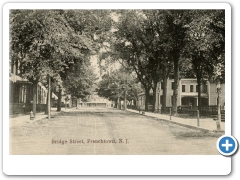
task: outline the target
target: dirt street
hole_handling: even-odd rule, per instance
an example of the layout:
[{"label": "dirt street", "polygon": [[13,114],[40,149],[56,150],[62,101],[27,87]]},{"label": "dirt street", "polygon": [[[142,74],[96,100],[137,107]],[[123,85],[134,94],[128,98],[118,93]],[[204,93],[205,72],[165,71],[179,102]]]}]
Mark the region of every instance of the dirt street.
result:
[{"label": "dirt street", "polygon": [[10,154],[43,155],[125,155],[201,155],[215,155],[219,154],[216,148],[216,141],[222,134],[209,133],[188,128],[167,122],[120,110],[108,108],[89,109],[73,109],[68,112],[62,112],[50,120],[44,119],[36,121],[29,121],[17,126],[10,127]]}]

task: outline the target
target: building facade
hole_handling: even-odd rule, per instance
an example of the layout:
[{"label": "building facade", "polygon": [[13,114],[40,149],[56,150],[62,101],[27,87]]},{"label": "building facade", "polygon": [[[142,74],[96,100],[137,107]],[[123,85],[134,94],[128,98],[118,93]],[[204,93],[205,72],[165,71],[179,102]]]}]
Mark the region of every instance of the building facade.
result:
[{"label": "building facade", "polygon": [[[195,79],[181,79],[179,82],[178,93],[177,106],[183,107],[186,106],[190,106],[194,107],[198,106],[198,89],[197,80]],[[201,92],[201,105],[204,106],[215,106],[217,105],[217,101],[218,95],[215,83],[210,83],[209,81],[205,81],[205,83],[202,83],[201,88],[200,86]],[[172,79],[168,79],[167,82],[167,87],[166,106],[168,107],[172,107],[173,99],[173,88],[174,80]],[[162,82],[158,84],[156,96],[156,103],[155,105],[156,109],[161,109],[162,104],[163,100],[163,86]],[[138,94],[138,100],[137,104],[140,109],[144,110],[145,108],[145,93],[142,93]],[[220,104],[223,108],[225,105],[225,84],[221,84],[221,91],[219,94],[221,100]],[[150,94],[149,109],[151,110],[153,103],[153,95],[152,90],[150,90]]]},{"label": "building facade", "polygon": [[78,104],[79,106],[77,107],[103,107],[101,108],[105,107],[103,108],[108,107],[112,107],[113,105],[112,106],[112,101],[110,101],[107,99],[103,97],[98,96],[97,92],[92,92],[92,94],[88,96],[87,101],[81,101],[81,98],[78,102]]},{"label": "building facade", "polygon": [[[28,113],[32,111],[33,105],[33,84],[29,81],[28,80],[21,77],[19,73],[19,69],[18,67],[19,65],[17,61],[13,62],[10,61],[9,68],[9,113],[12,114],[21,114]],[[47,89],[40,82],[37,84],[36,99],[36,111],[38,112],[45,111],[47,102]],[[53,92],[52,95],[52,100],[57,99],[57,97]]]}]

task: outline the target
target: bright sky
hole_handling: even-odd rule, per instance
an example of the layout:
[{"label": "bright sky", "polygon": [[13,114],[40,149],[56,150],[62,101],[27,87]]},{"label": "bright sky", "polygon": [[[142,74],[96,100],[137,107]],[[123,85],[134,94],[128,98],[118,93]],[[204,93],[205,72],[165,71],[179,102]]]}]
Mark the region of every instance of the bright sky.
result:
[{"label": "bright sky", "polygon": [[[96,55],[92,56],[90,58],[91,65],[92,65],[94,69],[94,73],[99,77],[100,77],[100,68],[98,64],[98,56]],[[118,22],[119,17],[120,16],[115,13],[113,13],[112,12],[111,17],[115,22]],[[113,69],[119,69],[121,65],[119,64],[121,63],[115,62],[113,67],[115,68]],[[112,29],[112,31],[115,31],[115,29]]]},{"label": "bright sky", "polygon": [[100,70],[97,60],[98,62],[97,55],[93,55],[95,56],[91,56],[90,59],[91,65],[92,65],[94,69],[94,73],[98,76],[100,76]]}]

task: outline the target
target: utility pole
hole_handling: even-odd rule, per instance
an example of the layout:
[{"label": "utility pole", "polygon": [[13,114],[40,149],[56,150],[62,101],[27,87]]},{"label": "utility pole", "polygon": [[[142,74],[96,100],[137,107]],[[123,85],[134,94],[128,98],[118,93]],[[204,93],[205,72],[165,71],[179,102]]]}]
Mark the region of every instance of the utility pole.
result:
[{"label": "utility pole", "polygon": [[50,116],[51,106],[51,89],[50,91],[51,87],[51,79],[49,74],[48,77],[49,81],[48,88],[48,120],[50,120],[51,116],[50,118],[51,114]]},{"label": "utility pole", "polygon": [[221,88],[220,81],[218,81],[217,84],[217,91],[218,95],[217,100],[218,114],[218,119],[216,121],[217,131],[220,131],[221,129],[220,125],[221,119],[221,108],[220,103],[221,105],[220,100],[220,94]]}]

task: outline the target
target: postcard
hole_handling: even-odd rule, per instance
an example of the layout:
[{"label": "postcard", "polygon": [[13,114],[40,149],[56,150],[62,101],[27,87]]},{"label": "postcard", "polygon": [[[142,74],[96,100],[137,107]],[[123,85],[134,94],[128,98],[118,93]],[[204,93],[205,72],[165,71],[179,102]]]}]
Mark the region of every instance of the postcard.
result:
[{"label": "postcard", "polygon": [[231,6],[225,3],[47,3],[6,3],[3,8],[3,88],[4,100],[3,139],[3,172],[8,175],[228,175],[231,171],[231,155],[237,151],[237,140],[231,136]]}]

